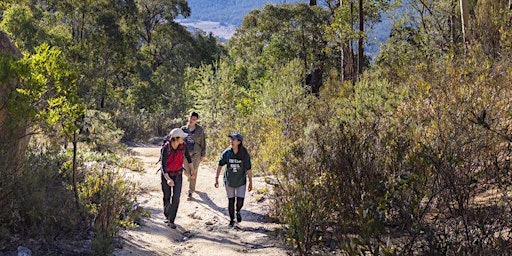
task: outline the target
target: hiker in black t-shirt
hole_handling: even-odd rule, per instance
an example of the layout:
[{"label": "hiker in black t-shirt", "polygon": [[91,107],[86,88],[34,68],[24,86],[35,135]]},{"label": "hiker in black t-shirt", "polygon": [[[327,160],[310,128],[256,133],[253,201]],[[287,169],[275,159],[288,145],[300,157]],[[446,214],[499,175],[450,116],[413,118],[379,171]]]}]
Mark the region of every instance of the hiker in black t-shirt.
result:
[{"label": "hiker in black t-shirt", "polygon": [[[242,220],[240,212],[244,202],[246,188],[250,192],[252,189],[252,183],[251,160],[248,151],[243,145],[243,136],[238,133],[233,133],[229,135],[231,142],[231,146],[224,151],[221,156],[218,165],[215,180],[215,187],[218,188],[219,184],[218,179],[222,166],[226,165],[226,167],[223,178],[228,199],[228,209],[230,217],[230,221],[229,226],[233,226],[235,223],[235,197],[236,199],[236,214],[237,222],[241,222]],[[247,186],[247,176],[249,181]]]}]

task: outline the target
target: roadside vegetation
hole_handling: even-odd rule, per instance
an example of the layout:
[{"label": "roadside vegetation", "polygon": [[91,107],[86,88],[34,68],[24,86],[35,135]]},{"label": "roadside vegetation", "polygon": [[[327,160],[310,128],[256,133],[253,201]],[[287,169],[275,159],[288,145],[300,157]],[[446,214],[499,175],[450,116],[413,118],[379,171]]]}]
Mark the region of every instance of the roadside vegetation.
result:
[{"label": "roadside vegetation", "polygon": [[[254,160],[253,168],[257,175],[268,176],[274,205],[270,215],[283,224],[283,239],[291,243],[299,255],[334,253],[356,255],[502,255],[510,251],[512,114],[512,7],[507,0],[453,1],[395,1],[387,0],[327,1],[322,5],[302,3],[266,6],[249,13],[231,40],[222,46],[210,35],[189,32],[172,19],[191,14],[186,1],[126,1],[97,1],[87,4],[75,1],[3,1],[0,5],[2,36],[0,62],[0,207],[0,251],[9,251],[30,238],[40,244],[41,254],[64,250],[54,242],[66,239],[91,241],[84,253],[103,255],[112,252],[119,227],[133,225],[142,214],[135,206],[134,187],[120,175],[127,168],[140,172],[141,164],[128,157],[123,142],[148,141],[184,124],[190,109],[199,112],[208,136],[208,154],[212,160],[224,149],[227,134],[235,130],[242,133]],[[373,62],[364,54],[365,28],[378,21],[382,13],[401,7],[407,11],[396,17],[389,37]]]}]

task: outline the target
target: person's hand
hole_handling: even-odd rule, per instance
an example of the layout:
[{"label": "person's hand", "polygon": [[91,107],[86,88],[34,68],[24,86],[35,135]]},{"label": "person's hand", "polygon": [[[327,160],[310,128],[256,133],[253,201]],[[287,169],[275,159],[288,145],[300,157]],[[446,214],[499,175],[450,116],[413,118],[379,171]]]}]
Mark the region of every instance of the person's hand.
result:
[{"label": "person's hand", "polygon": [[252,191],[252,182],[249,182],[248,186],[248,190],[249,192]]},{"label": "person's hand", "polygon": [[204,156],[203,155],[200,159],[201,162],[205,161],[207,158]]},{"label": "person's hand", "polygon": [[197,173],[194,171],[192,171],[190,177],[191,175],[191,179],[196,179]]},{"label": "person's hand", "polygon": [[218,178],[215,179],[215,185],[214,183],[215,188],[218,188],[219,187]]},{"label": "person's hand", "polygon": [[168,186],[173,187],[175,184],[173,180],[171,179],[167,181]]}]

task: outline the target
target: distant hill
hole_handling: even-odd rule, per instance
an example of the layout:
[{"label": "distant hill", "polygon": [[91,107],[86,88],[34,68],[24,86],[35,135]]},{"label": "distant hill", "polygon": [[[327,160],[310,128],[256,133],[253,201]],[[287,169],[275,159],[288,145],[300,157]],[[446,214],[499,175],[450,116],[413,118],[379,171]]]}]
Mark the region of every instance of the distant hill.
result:
[{"label": "distant hill", "polygon": [[192,30],[199,29],[217,36],[220,41],[224,42],[233,36],[235,29],[240,26],[244,16],[254,9],[263,8],[265,4],[289,4],[299,2],[309,2],[309,0],[188,0],[188,4],[191,9],[191,16],[186,18],[177,19],[178,22]]},{"label": "distant hill", "polygon": [[[290,4],[300,2],[309,3],[309,0],[188,0],[189,7],[191,8],[191,16],[186,19],[178,19],[177,21],[191,30],[199,29],[217,36],[222,43],[230,38],[241,24],[244,16],[248,14],[252,9],[263,8],[265,4]],[[382,17],[383,21],[379,24],[375,24],[373,29],[368,34],[368,41],[365,48],[367,53],[373,58],[377,55],[380,48],[380,43],[384,42],[389,36],[389,32],[392,21],[386,17]]]},{"label": "distant hill", "polygon": [[186,20],[193,21],[211,21],[220,23],[222,25],[231,25],[240,26],[244,16],[254,9],[261,8],[266,4],[278,4],[302,2],[309,2],[309,0],[188,0],[189,7],[191,8],[191,16]]}]

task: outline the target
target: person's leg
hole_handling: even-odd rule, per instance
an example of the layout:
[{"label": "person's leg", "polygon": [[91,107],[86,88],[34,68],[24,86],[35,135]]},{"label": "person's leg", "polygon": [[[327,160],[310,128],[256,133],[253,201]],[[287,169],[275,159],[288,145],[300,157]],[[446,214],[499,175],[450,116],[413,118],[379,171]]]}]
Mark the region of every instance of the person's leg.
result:
[{"label": "person's leg", "polygon": [[184,162],[183,167],[184,168],[183,173],[187,178],[190,182],[190,177],[191,171],[186,160],[184,158]]},{"label": "person's leg", "polygon": [[[193,162],[194,170],[196,174],[196,177],[192,179],[189,175],[188,177],[189,185],[189,189],[188,193],[189,197],[195,192],[196,183],[198,175],[198,171],[201,157],[200,154],[197,154],[192,158]],[[188,169],[188,165],[186,163],[187,167]]]},{"label": "person's leg", "polygon": [[234,214],[235,208],[235,199],[234,197],[232,198],[228,198],[228,210],[230,217],[230,221],[229,225],[232,226],[234,225],[235,213]]},{"label": "person's leg", "polygon": [[175,184],[172,188],[173,190],[171,203],[169,209],[169,221],[172,228],[175,228],[174,222],[176,217],[178,208],[179,206],[183,179],[181,173],[180,175],[173,177],[171,177],[173,180]]},{"label": "person's leg", "polygon": [[166,218],[167,220],[169,216],[169,209],[171,194],[171,187],[168,185],[166,180],[162,174],[161,177],[161,183],[163,194],[163,198],[164,214]]},{"label": "person's leg", "polygon": [[243,207],[245,194],[246,188],[246,184],[235,189],[236,199],[236,214],[237,222],[241,222],[242,220],[240,212],[242,207]]},{"label": "person's leg", "polygon": [[226,184],[225,186],[228,199],[228,212],[230,217],[230,221],[229,225],[231,226],[235,225],[234,224],[235,215],[234,217],[235,200],[235,188],[231,187],[230,187]]},{"label": "person's leg", "polygon": [[244,202],[244,198],[240,197],[236,197],[236,214],[237,222],[241,222],[242,221],[242,217],[241,216],[240,211],[242,207]]}]

